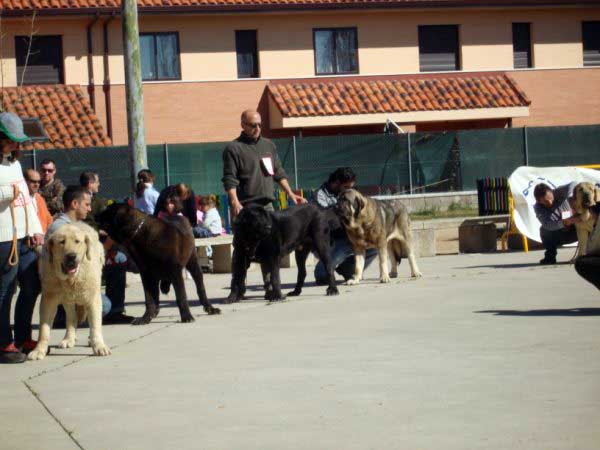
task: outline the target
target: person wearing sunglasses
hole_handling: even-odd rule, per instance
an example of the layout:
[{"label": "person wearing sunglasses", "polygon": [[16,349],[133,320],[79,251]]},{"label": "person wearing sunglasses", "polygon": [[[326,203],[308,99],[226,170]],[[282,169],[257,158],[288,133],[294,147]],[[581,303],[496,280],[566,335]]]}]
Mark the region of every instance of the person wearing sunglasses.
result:
[{"label": "person wearing sunglasses", "polygon": [[56,165],[54,160],[47,158],[42,161],[40,167],[41,183],[39,191],[46,202],[49,211],[52,216],[64,212],[64,207],[62,199],[65,190],[65,186],[61,180],[56,177]]},{"label": "person wearing sunglasses", "polygon": [[41,224],[43,233],[45,234],[47,230],[52,223],[53,219],[48,209],[44,198],[40,195],[39,191],[41,183],[41,174],[34,169],[27,169],[24,173],[25,180],[28,186],[29,192],[33,200],[33,205]]},{"label": "person wearing sunglasses", "polygon": [[285,172],[279,159],[275,145],[271,140],[262,137],[262,124],[260,114],[254,110],[245,110],[241,116],[241,125],[242,131],[239,137],[227,145],[223,153],[224,168],[222,181],[229,198],[232,214],[235,217],[245,205],[256,204],[273,210],[272,202],[274,201],[274,182],[278,183],[294,204],[306,203],[305,199],[295,194],[291,189]]}]

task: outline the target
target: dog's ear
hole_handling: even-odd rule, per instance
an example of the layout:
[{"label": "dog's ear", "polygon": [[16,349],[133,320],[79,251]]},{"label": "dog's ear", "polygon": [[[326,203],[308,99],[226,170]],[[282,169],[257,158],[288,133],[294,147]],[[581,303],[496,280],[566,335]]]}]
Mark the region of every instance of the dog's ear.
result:
[{"label": "dog's ear", "polygon": [[582,197],[581,192],[582,194],[582,190],[579,183],[578,185],[576,185],[573,191],[572,198],[574,202],[575,206],[574,209],[579,212],[582,208],[581,203]]},{"label": "dog's ear", "polygon": [[355,196],[355,200],[354,204],[355,210],[354,215],[357,219],[359,215],[362,210],[365,206],[365,203],[363,199],[360,195]]},{"label": "dog's ear", "polygon": [[89,260],[87,261],[91,261],[91,250],[92,244],[90,236],[87,234],[86,233],[84,240],[86,247],[86,258]]},{"label": "dog's ear", "polygon": [[53,255],[55,240],[51,237],[48,241],[46,245],[46,249],[48,256],[48,260],[51,264],[53,261]]}]

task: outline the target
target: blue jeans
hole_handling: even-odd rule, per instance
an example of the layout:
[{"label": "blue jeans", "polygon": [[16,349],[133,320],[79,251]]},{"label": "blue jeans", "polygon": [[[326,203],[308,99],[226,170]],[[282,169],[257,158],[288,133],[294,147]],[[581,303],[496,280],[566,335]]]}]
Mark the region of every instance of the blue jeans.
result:
[{"label": "blue jeans", "polygon": [[[346,279],[351,278],[354,274],[354,264],[350,264],[346,262],[349,258],[353,259],[354,253],[351,243],[346,237],[342,239],[336,239],[332,251],[332,266],[334,270],[343,264],[343,270],[340,270],[342,276]],[[323,263],[319,261],[315,268],[314,272],[315,280],[319,283],[328,283],[329,280],[326,269]],[[375,249],[367,249],[365,256],[365,270],[371,263],[377,256],[379,252]]]},{"label": "blue jeans", "polygon": [[38,268],[38,257],[36,252],[25,245],[22,245],[19,254],[19,261],[17,277],[19,285],[19,294],[16,301],[14,317],[14,335],[15,341],[20,343],[32,339],[32,329],[31,325],[33,313],[36,301],[41,291],[41,286]]},{"label": "blue jeans", "polygon": [[577,242],[577,236],[575,226],[570,227],[557,230],[547,230],[543,228],[540,228],[540,234],[543,245],[545,249],[545,258],[550,259],[556,259],[557,252],[557,248],[566,244]]},{"label": "blue jeans", "polygon": [[[110,314],[124,313],[125,311],[126,270],[126,266],[123,264],[115,264],[113,265],[108,265],[104,266],[103,271],[106,282],[106,290],[105,288],[106,295],[110,300],[111,307],[109,308]],[[103,308],[103,316],[106,315]]]},{"label": "blue jeans", "polygon": [[214,234],[209,230],[205,228],[200,226],[197,226],[193,228],[193,233],[195,238],[208,238],[218,236],[218,234]]},{"label": "blue jeans", "polygon": [[111,301],[105,294],[101,294],[102,302],[102,317],[104,317],[110,312],[111,312],[112,305]]},{"label": "blue jeans", "polygon": [[[37,269],[31,270],[35,265],[32,261],[32,255],[29,254],[30,250],[23,239],[17,242],[18,253],[23,256],[25,260],[14,266],[9,266],[8,261],[12,245],[11,241],[0,243],[0,346],[4,346],[13,342],[13,337],[10,325],[10,317],[12,298],[15,292],[17,277],[23,286],[34,286],[34,292],[36,282],[39,287],[39,278],[37,273]],[[15,314],[15,318],[16,322],[15,327],[20,333],[26,333],[27,329],[31,327],[31,313],[27,312],[34,307],[26,303],[35,303],[35,298],[31,299],[31,293],[19,297],[25,304],[16,306],[19,312]],[[29,325],[27,326],[27,318],[29,318]]]}]

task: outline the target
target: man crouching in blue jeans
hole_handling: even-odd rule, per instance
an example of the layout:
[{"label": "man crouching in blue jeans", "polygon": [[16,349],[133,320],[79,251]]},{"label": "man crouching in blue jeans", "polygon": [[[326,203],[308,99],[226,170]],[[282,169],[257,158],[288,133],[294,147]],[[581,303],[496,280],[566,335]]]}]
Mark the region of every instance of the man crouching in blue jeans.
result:
[{"label": "man crouching in blue jeans", "polygon": [[[317,191],[315,197],[315,202],[320,206],[324,208],[333,208],[337,203],[338,196],[343,190],[353,188],[357,177],[350,167],[337,168],[328,179]],[[346,281],[354,276],[355,260],[354,251],[343,226],[336,230],[332,230],[332,236],[334,240],[334,244],[332,250],[332,263],[333,267],[337,273],[343,276]],[[317,285],[327,285],[329,281],[327,272],[323,263],[319,261],[315,268],[314,274]],[[366,250],[365,261],[365,269],[368,267],[378,254],[377,250],[373,248]]]},{"label": "man crouching in blue jeans", "polygon": [[560,186],[553,190],[547,185],[543,183],[537,185],[534,190],[534,196],[536,201],[534,208],[537,217],[541,224],[540,232],[542,243],[545,249],[545,256],[539,263],[543,265],[547,265],[556,264],[557,248],[565,244],[576,242],[577,238],[575,227],[573,225],[582,221],[578,216],[572,216],[572,207],[570,202],[572,199],[574,189],[577,183],[573,182],[568,184]]}]

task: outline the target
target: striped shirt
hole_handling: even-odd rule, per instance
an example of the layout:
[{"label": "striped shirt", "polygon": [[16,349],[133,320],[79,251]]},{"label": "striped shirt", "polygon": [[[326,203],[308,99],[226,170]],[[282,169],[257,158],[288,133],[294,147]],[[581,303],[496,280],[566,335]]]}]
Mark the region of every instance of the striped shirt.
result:
[{"label": "striped shirt", "polygon": [[315,195],[316,203],[320,206],[324,208],[328,208],[337,205],[337,195],[331,192],[328,188],[328,184],[324,183],[317,191]]}]

